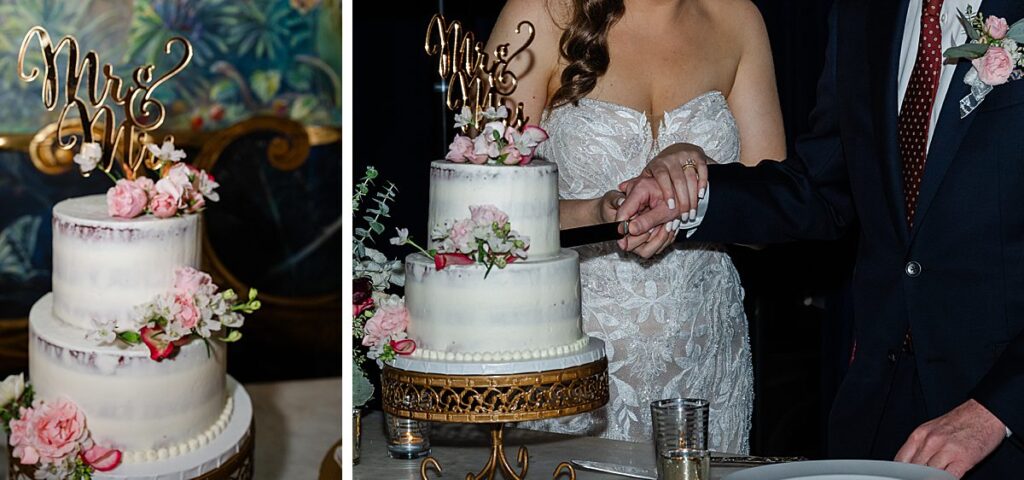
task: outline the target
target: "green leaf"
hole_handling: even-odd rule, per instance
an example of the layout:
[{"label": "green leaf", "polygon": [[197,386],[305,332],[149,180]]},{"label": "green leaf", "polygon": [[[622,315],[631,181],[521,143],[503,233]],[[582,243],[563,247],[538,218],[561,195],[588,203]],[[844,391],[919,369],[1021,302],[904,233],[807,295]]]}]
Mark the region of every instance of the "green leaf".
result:
[{"label": "green leaf", "polygon": [[141,336],[136,332],[127,331],[117,333],[117,338],[128,344],[133,345],[138,344],[141,340]]},{"label": "green leaf", "polygon": [[372,397],[374,392],[374,388],[361,368],[355,368],[352,377],[353,383],[352,387],[353,405],[357,407],[363,407]]},{"label": "green leaf", "polygon": [[1011,39],[1019,43],[1024,43],[1024,19],[1022,19],[1013,24],[1009,29],[1006,37]]},{"label": "green leaf", "polygon": [[377,222],[372,222],[371,221],[370,226],[374,233],[379,234],[383,233],[386,227],[382,224]]},{"label": "green leaf", "polygon": [[248,298],[250,301],[255,300],[258,294],[258,290],[254,288],[250,288],[249,291]]},{"label": "green leaf", "polygon": [[250,81],[252,89],[261,102],[265,104],[270,102],[276,95],[280,87],[281,79],[281,73],[278,71],[270,70],[268,71],[258,71],[253,73]]},{"label": "green leaf", "polygon": [[965,58],[973,60],[984,56],[989,47],[983,44],[965,44],[960,46],[947,49],[944,53],[944,56],[949,58],[956,59]]},{"label": "green leaf", "polygon": [[968,17],[962,12],[958,10],[958,18],[968,36],[970,40],[975,41],[980,38],[980,33],[973,25]]},{"label": "green leaf", "polygon": [[221,341],[225,343],[231,343],[236,342],[242,338],[242,333],[237,330],[231,330],[226,337],[221,338]]},{"label": "green leaf", "polygon": [[355,228],[354,231],[354,235],[359,236],[365,236],[369,234],[369,233],[366,229],[362,228]]}]

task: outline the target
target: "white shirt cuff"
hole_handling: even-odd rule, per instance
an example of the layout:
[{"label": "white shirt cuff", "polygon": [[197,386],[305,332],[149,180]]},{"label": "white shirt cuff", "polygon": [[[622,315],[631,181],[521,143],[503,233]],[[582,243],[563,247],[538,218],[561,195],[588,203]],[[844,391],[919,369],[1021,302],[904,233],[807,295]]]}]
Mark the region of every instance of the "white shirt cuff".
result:
[{"label": "white shirt cuff", "polygon": [[698,203],[695,218],[689,219],[682,222],[680,229],[686,230],[686,234],[687,238],[691,237],[696,231],[696,228],[700,225],[706,213],[710,194],[710,185],[709,182],[705,189],[704,196],[698,199]]}]

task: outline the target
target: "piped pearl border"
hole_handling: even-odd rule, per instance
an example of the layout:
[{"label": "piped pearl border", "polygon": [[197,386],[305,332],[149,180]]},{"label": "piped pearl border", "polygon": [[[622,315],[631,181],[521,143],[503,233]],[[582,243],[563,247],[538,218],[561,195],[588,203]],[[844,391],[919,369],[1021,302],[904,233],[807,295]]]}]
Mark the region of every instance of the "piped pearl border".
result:
[{"label": "piped pearl border", "polygon": [[204,432],[194,437],[171,446],[154,449],[122,452],[122,462],[127,463],[142,463],[163,460],[181,455],[205,446],[221,433],[227,426],[231,418],[233,410],[233,399],[228,397],[225,407],[217,421]]},{"label": "piped pearl border", "polygon": [[409,356],[418,359],[453,362],[471,362],[514,361],[540,359],[556,357],[578,352],[584,349],[589,341],[589,336],[584,337],[570,344],[542,349],[515,351],[493,352],[447,352],[418,348]]}]

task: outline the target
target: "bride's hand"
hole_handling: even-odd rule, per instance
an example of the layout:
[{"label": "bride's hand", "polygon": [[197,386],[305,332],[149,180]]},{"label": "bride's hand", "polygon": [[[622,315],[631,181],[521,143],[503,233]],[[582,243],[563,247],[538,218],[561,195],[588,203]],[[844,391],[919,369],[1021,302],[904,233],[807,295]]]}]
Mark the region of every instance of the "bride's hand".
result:
[{"label": "bride's hand", "polygon": [[663,252],[666,248],[674,243],[678,228],[679,219],[677,219],[666,224],[659,225],[640,235],[629,235],[618,241],[620,248],[624,251],[631,252],[643,258],[648,259]]},{"label": "bride's hand", "polygon": [[619,207],[625,200],[626,196],[624,192],[616,190],[608,190],[600,199],[598,203],[598,210],[597,215],[602,224],[616,222],[617,211]]},{"label": "bride's hand", "polygon": [[[685,143],[677,143],[666,148],[647,164],[639,177],[652,177],[658,182],[662,196],[668,204],[669,209],[680,212],[677,216],[684,220],[695,216],[698,202],[706,192],[707,180],[707,164],[714,163],[700,147]],[[620,189],[629,193],[637,179],[620,184]],[[634,216],[636,212],[625,212],[627,218]]]}]

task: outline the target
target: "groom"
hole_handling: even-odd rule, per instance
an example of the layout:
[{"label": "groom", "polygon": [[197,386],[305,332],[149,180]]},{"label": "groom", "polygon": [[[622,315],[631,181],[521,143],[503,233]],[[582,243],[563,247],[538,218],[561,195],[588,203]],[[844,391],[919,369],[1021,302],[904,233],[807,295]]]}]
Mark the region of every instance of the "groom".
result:
[{"label": "groom", "polygon": [[[859,248],[854,278],[855,340],[849,372],[836,397],[830,417],[829,452],[836,457],[889,459],[929,465],[972,479],[1024,478],[1024,451],[1015,432],[1024,433],[1024,128],[1024,80],[997,86],[977,109],[962,119],[958,102],[970,92],[963,79],[972,67],[969,61],[945,62],[941,51],[967,39],[956,13],[969,7],[1013,22],[1024,17],[1024,0],[837,0],[830,18],[830,39],[810,134],[800,140],[793,156],[784,162],[764,162],[753,168],[737,164],[708,166],[709,194],[700,202],[704,215],[690,240],[757,244],[835,238],[855,227],[859,233]],[[619,210],[620,220],[630,219],[629,232],[642,232],[677,218],[692,206],[686,198],[677,198],[677,209],[669,210],[658,181],[667,181],[666,169],[653,168],[623,187],[629,194]],[[688,161],[707,162],[700,148],[678,145],[652,161],[692,175],[697,169],[677,168]],[[632,249],[639,237],[626,237],[626,249]]]}]

